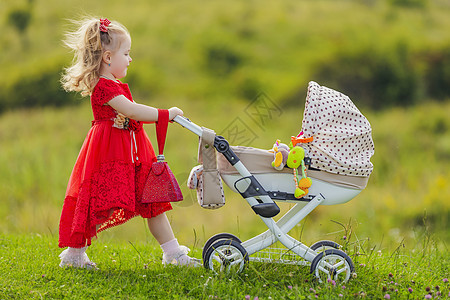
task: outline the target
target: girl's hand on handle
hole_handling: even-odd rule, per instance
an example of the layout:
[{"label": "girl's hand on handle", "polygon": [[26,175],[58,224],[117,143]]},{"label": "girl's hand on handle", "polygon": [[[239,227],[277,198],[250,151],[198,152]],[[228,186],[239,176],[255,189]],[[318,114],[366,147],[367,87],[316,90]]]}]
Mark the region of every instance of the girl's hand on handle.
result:
[{"label": "girl's hand on handle", "polygon": [[169,109],[169,120],[172,121],[174,117],[178,115],[183,116],[183,111],[180,109],[176,107],[173,107]]}]

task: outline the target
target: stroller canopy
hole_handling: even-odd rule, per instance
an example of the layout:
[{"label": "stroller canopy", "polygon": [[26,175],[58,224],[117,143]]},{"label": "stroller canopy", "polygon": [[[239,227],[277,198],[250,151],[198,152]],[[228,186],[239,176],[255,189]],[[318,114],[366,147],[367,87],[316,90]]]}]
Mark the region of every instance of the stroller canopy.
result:
[{"label": "stroller canopy", "polygon": [[302,145],[311,159],[311,167],[332,173],[351,176],[356,176],[369,177],[373,169],[373,164],[369,161],[374,152],[374,145],[371,134],[372,130],[370,124],[366,118],[353,103],[349,97],[339,92],[323,86],[311,81],[308,86],[305,108],[302,124],[302,129],[304,138],[313,137],[313,141]]}]

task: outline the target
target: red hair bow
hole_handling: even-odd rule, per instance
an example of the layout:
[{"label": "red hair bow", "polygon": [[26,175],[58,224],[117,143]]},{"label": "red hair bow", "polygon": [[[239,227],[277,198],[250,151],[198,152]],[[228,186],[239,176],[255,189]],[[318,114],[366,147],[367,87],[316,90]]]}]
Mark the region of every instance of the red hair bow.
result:
[{"label": "red hair bow", "polygon": [[107,19],[106,18],[104,19],[100,19],[100,23],[99,30],[103,32],[108,32],[108,31],[107,27],[112,23]]}]

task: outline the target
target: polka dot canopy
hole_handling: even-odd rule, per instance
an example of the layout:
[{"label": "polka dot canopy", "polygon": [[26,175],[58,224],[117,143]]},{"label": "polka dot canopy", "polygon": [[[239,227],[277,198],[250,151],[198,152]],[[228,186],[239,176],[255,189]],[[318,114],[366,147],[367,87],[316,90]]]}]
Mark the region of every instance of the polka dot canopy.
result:
[{"label": "polka dot canopy", "polygon": [[314,137],[314,141],[302,145],[311,159],[311,167],[337,174],[352,176],[357,176],[368,177],[373,170],[373,164],[369,161],[374,152],[374,145],[371,134],[372,130],[369,122],[365,116],[361,113],[348,96],[329,88],[320,85],[311,81],[308,88],[302,125],[302,130],[305,138]]}]

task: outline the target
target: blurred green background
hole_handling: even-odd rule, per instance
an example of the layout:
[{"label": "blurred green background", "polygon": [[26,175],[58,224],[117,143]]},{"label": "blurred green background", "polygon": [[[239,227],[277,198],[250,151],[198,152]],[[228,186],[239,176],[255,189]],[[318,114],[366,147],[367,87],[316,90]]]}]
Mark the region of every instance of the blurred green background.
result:
[{"label": "blurred green background", "polygon": [[[72,56],[61,42],[64,32],[71,29],[69,19],[78,19],[87,15],[117,20],[128,28],[132,37],[132,63],[124,82],[129,83],[136,102],[163,108],[179,106],[194,123],[213,129],[233,143],[269,149],[277,138],[286,141],[300,131],[307,83],[312,80],[347,94],[368,118],[372,125],[376,151],[372,161],[375,167],[367,188],[353,200],[344,205],[320,207],[290,233],[309,244],[321,239],[340,240],[345,234],[342,224],[361,240],[370,240],[394,248],[403,240],[410,244],[419,243],[425,235],[432,235],[445,244],[449,242],[450,187],[450,2],[443,0],[370,0],[196,1],[164,1],[2,0],[0,4],[0,67],[0,233],[35,232],[57,236],[59,217],[69,176],[92,119],[89,100],[62,90],[58,82],[63,68],[71,63]],[[246,239],[266,229],[243,199],[226,188],[227,205],[216,211],[204,210],[197,205],[195,193],[184,186],[191,167],[196,166],[197,136],[173,123],[170,128],[166,156],[183,189],[186,200],[168,214],[178,238],[182,243],[204,243],[212,234],[227,231]],[[103,239],[145,240],[150,235],[142,219],[138,218],[98,236]],[[271,107],[263,112],[264,120],[252,118],[251,112],[262,98]],[[145,128],[154,142],[152,124]],[[233,129],[241,130],[241,138],[234,136]],[[283,212],[290,208],[290,204],[281,204]]]}]

